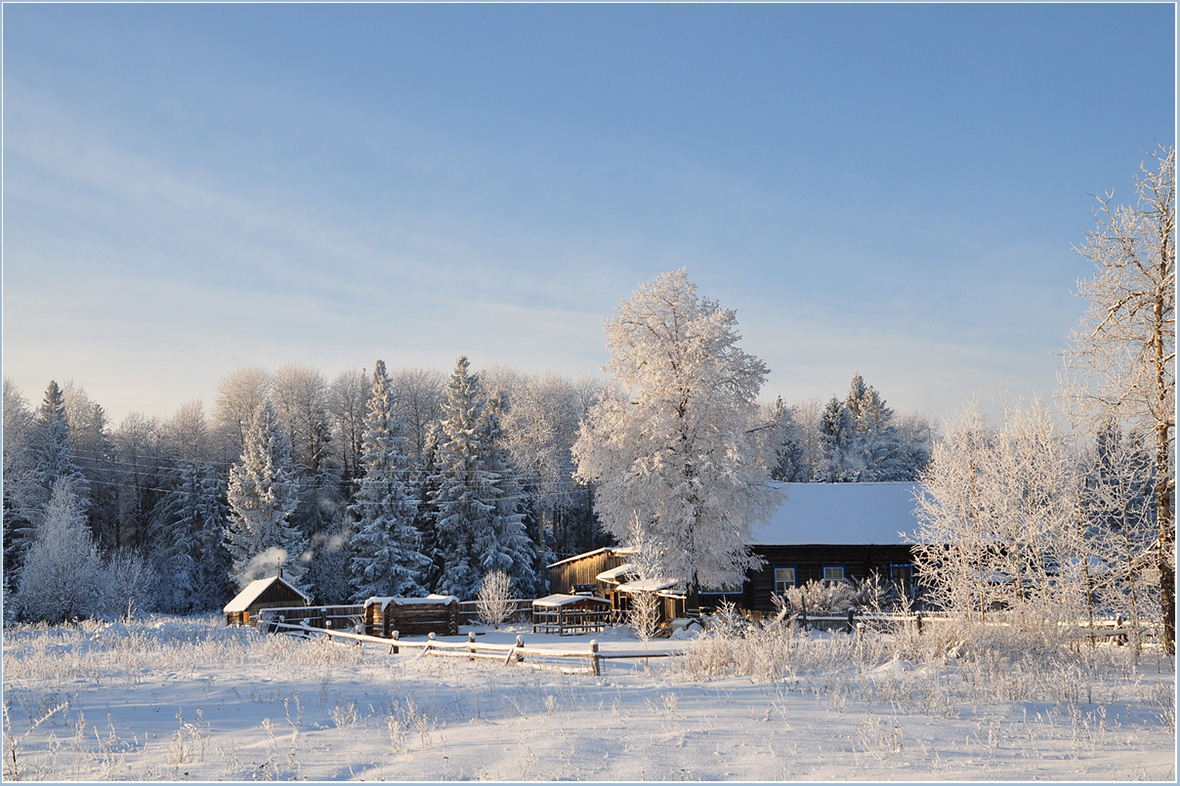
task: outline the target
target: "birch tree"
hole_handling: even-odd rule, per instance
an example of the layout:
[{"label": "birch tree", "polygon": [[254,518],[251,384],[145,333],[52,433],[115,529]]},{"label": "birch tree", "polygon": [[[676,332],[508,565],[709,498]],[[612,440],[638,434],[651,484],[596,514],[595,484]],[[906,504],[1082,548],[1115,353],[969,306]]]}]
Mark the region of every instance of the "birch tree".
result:
[{"label": "birch tree", "polygon": [[754,525],[768,515],[778,499],[765,474],[769,462],[758,454],[759,443],[747,432],[767,370],[762,361],[738,348],[737,314],[698,294],[684,269],[658,276],[623,303],[606,325],[610,361],[605,368],[629,395],[626,399],[605,398],[590,410],[573,450],[579,479],[599,484],[594,508],[605,526],[620,539],[628,538],[631,517],[637,517],[664,574],[680,578],[694,595],[701,584],[718,585],[742,580],[746,570],[758,562],[749,551]]},{"label": "birch tree", "polygon": [[1089,301],[1089,310],[1074,333],[1067,355],[1068,396],[1080,418],[1095,425],[1107,418],[1140,424],[1154,433],[1157,526],[1156,555],[1166,650],[1171,654],[1175,648],[1175,525],[1173,499],[1175,481],[1172,463],[1175,423],[1175,149],[1161,147],[1153,156],[1154,166],[1142,165],[1136,178],[1137,204],[1115,205],[1112,193],[1101,197],[1095,215],[1096,225],[1076,251],[1094,263],[1094,277],[1078,282],[1078,295]]}]

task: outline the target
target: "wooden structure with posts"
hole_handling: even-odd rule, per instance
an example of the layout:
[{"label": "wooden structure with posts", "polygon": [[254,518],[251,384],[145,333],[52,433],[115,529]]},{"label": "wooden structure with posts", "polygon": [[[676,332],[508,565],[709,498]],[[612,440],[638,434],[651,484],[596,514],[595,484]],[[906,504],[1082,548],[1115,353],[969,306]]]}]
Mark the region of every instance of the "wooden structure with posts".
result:
[{"label": "wooden structure with posts", "polygon": [[532,608],[533,621],[532,626],[533,632],[550,633],[554,632],[563,635],[602,631],[609,624],[611,615],[611,602],[605,598],[583,595],[554,594],[533,601]]},{"label": "wooden structure with posts", "polygon": [[389,638],[395,630],[404,635],[422,635],[434,633],[440,635],[457,635],[459,626],[459,601],[457,597],[432,595],[426,598],[370,597],[364,604],[364,630],[367,635]]}]

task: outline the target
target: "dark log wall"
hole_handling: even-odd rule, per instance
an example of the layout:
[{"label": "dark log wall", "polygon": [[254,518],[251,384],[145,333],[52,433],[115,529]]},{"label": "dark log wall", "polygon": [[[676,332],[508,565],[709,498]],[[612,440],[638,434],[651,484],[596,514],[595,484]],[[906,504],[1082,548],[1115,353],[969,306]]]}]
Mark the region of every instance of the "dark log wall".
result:
[{"label": "dark log wall", "polygon": [[801,585],[813,580],[822,580],[824,566],[844,566],[847,580],[862,581],[877,572],[883,581],[889,581],[891,564],[911,564],[910,546],[905,545],[890,545],[872,546],[858,545],[836,546],[753,546],[753,552],[767,561],[763,569],[749,572],[740,604],[748,609],[773,612],[774,567],[794,567],[796,571],[796,584]]}]

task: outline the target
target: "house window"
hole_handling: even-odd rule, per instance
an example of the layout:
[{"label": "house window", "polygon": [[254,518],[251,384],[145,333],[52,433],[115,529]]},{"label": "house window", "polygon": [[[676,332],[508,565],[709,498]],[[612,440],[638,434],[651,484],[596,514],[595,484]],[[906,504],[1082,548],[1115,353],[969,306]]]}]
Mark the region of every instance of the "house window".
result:
[{"label": "house window", "polygon": [[894,564],[890,566],[891,580],[897,592],[904,597],[913,597],[912,571],[912,565],[908,564]]},{"label": "house window", "polygon": [[830,582],[845,581],[845,569],[843,565],[839,566],[824,566],[823,571],[823,580],[826,582]]},{"label": "house window", "polygon": [[793,567],[776,567],[774,570],[774,576],[775,594],[780,596],[785,595],[787,589],[796,586],[796,569]]}]

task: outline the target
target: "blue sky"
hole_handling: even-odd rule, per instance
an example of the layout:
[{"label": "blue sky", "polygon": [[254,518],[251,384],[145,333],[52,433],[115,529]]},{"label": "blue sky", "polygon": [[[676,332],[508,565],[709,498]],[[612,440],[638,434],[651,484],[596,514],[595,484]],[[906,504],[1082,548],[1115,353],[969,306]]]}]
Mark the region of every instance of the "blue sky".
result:
[{"label": "blue sky", "polygon": [[1129,202],[1142,153],[1175,139],[1175,11],[1173,5],[137,5],[4,5],[3,370],[36,403],[50,379],[76,381],[118,421],[131,410],[166,417],[194,397],[212,407],[218,381],[239,365],[312,364],[329,376],[382,359],[390,366],[452,367],[455,357],[577,376],[597,373],[607,359],[602,324],[634,289],[660,272],[685,267],[702,293],[737,311],[745,348],[772,368],[764,398],[843,395],[857,371],[897,409],[944,417],[972,397],[1053,395],[1062,350],[1085,305],[1070,293],[1089,268],[1070,248],[1092,224],[1093,194],[1110,190]]}]

